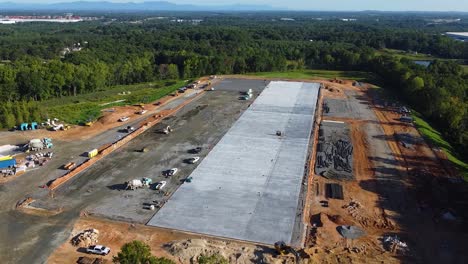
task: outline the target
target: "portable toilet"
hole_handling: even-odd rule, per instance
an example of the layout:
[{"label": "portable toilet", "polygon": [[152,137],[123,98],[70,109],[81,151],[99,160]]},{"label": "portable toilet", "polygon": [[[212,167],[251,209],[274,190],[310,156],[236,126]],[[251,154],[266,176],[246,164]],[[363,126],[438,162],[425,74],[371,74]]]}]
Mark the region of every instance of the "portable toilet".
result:
[{"label": "portable toilet", "polygon": [[35,130],[39,127],[38,126],[37,122],[32,122],[30,127],[32,131],[33,130]]},{"label": "portable toilet", "polygon": [[90,151],[86,154],[88,154],[88,158],[92,158],[96,156],[98,154],[98,150],[96,149],[94,149]]},{"label": "portable toilet", "polygon": [[20,130],[23,131],[28,130],[28,123],[22,123],[20,126]]}]

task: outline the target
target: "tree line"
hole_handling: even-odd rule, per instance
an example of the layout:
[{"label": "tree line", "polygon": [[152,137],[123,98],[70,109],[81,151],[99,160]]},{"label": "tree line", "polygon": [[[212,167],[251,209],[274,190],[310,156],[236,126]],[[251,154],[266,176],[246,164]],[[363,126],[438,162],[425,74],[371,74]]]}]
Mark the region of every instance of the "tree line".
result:
[{"label": "tree line", "polygon": [[[462,148],[467,146],[468,138],[465,131],[468,119],[466,94],[467,88],[467,76],[457,62],[438,60],[426,69],[408,60],[380,55],[377,51],[382,48],[390,48],[430,53],[443,58],[468,59],[468,43],[458,42],[440,34],[448,26],[419,28],[422,20],[411,20],[407,18],[389,19],[380,24],[370,20],[357,23],[345,23],[333,20],[317,21],[309,19],[304,15],[294,22],[278,22],[276,17],[263,17],[255,19],[231,16],[205,17],[205,22],[198,25],[172,23],[166,20],[154,20],[140,24],[119,23],[104,25],[98,22],[69,25],[11,25],[0,29],[0,92],[1,111],[0,126],[5,127],[38,118],[40,110],[34,102],[60,97],[94,92],[104,87],[168,79],[188,79],[204,75],[223,74],[239,74],[252,72],[293,70],[304,68],[313,68],[347,70],[363,70],[375,73],[384,81],[386,86],[402,94],[409,103],[428,118],[454,143]],[[61,49],[79,44],[82,49],[62,55]]]}]

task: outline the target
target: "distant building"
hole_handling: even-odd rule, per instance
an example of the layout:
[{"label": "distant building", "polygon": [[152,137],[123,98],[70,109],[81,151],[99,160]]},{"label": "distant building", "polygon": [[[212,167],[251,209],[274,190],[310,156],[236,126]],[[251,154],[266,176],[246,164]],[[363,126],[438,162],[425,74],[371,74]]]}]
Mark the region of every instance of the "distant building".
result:
[{"label": "distant building", "polygon": [[468,32],[446,32],[445,35],[459,41],[468,42]]}]

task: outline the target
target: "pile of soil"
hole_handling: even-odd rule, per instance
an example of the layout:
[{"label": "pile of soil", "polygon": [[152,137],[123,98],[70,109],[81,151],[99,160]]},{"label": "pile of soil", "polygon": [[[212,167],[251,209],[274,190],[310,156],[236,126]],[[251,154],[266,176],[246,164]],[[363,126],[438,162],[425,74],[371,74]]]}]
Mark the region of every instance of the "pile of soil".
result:
[{"label": "pile of soil", "polygon": [[283,256],[279,255],[273,248],[264,247],[252,245],[241,244],[216,240],[192,239],[187,239],[189,240],[178,241],[165,245],[165,249],[174,256],[178,258],[183,263],[198,263],[197,260],[199,256],[204,255],[209,256],[217,253],[227,259],[229,263],[260,263],[283,264],[291,264],[295,263],[295,259],[292,254]]},{"label": "pile of soil", "polygon": [[88,247],[88,246],[97,244],[98,240],[99,232],[97,229],[88,229],[83,231],[72,237],[71,242],[72,245],[78,247]]}]

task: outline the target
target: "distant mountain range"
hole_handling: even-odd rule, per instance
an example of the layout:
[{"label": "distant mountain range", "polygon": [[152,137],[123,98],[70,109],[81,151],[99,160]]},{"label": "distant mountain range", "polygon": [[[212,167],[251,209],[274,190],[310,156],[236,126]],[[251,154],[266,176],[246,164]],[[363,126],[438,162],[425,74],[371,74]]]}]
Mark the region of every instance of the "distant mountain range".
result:
[{"label": "distant mountain range", "polygon": [[135,3],[131,2],[123,3],[119,3],[104,1],[91,2],[87,1],[79,1],[75,2],[68,2],[45,4],[34,3],[30,4],[7,2],[0,3],[0,12],[3,11],[102,11],[121,12],[160,11],[268,11],[281,10],[267,5],[243,5],[239,4],[231,5],[214,5],[210,6],[194,5],[181,5],[164,1],[154,1]]}]

